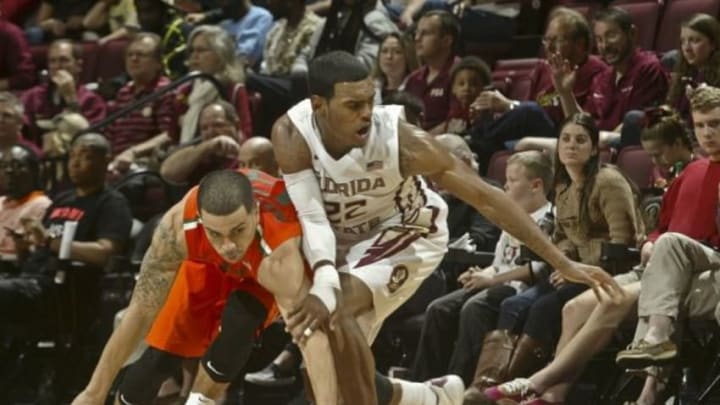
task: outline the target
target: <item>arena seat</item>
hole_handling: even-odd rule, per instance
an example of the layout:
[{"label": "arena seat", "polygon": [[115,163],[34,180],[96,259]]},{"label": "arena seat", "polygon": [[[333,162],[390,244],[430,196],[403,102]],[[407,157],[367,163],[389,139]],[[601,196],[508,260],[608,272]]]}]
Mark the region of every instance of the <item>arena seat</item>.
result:
[{"label": "arena seat", "polygon": [[620,170],[636,183],[636,185],[642,190],[652,187],[652,178],[653,164],[650,157],[641,146],[627,146],[619,151],[616,163]]},{"label": "arena seat", "polygon": [[487,176],[489,179],[494,180],[501,184],[505,184],[506,179],[505,176],[505,169],[509,158],[514,152],[507,150],[502,150],[494,153],[491,157],[488,165]]},{"label": "arena seat", "polygon": [[649,50],[653,49],[656,34],[656,30],[660,19],[661,11],[661,6],[658,1],[632,2],[627,1],[621,4],[612,3],[629,13],[632,17],[634,23],[637,28],[637,44],[643,49]]},{"label": "arena seat", "polygon": [[654,45],[654,49],[659,52],[665,52],[679,47],[680,26],[682,22],[696,13],[706,13],[716,17],[720,11],[720,0],[674,0],[668,1],[660,23]]},{"label": "arena seat", "polygon": [[125,40],[116,40],[105,44],[99,48],[96,68],[94,74],[94,81],[101,80],[108,80],[124,73],[125,71],[125,51],[129,42]]}]

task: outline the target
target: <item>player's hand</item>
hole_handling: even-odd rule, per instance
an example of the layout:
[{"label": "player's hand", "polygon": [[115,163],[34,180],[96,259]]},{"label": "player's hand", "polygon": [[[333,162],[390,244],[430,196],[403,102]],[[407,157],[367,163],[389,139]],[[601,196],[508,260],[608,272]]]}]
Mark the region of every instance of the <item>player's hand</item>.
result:
[{"label": "player's hand", "polygon": [[585,284],[591,287],[599,301],[607,300],[607,296],[613,301],[619,300],[625,295],[624,291],[611,276],[601,268],[597,266],[593,266],[573,261],[569,261],[569,265],[565,267],[556,269],[566,281],[571,282]]},{"label": "player's hand", "polygon": [[289,312],[286,321],[286,329],[291,335],[294,342],[300,345],[304,344],[309,337],[316,331],[327,324],[331,315],[328,309],[322,301],[316,296],[312,294],[308,294],[298,307]]},{"label": "player's hand", "polygon": [[71,404],[72,405],[102,405],[105,403],[104,399],[93,395],[84,390],[79,394],[75,397]]},{"label": "player's hand", "polygon": [[559,272],[555,271],[550,274],[549,281],[552,286],[557,289],[564,285],[566,283],[564,278]]}]

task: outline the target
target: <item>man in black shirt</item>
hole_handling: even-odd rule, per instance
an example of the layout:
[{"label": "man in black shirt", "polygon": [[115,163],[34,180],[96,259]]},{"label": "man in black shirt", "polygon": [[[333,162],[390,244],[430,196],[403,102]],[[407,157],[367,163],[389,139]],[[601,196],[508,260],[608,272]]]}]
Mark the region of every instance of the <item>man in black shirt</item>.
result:
[{"label": "man in black shirt", "polygon": [[[0,323],[21,323],[51,314],[49,305],[56,305],[52,301],[54,284],[64,282],[63,276],[73,277],[76,289],[82,292],[83,302],[76,307],[89,309],[97,306],[92,300],[98,298],[100,290],[98,281],[103,267],[111,256],[122,252],[130,233],[132,218],[128,203],[119,192],[105,188],[104,179],[111,156],[109,143],[103,136],[96,134],[86,134],[76,138],[71,147],[68,165],[68,173],[74,188],[59,195],[48,209],[42,221],[30,218],[21,218],[24,234],[15,238],[18,249],[24,251],[20,274],[16,277],[0,280]],[[77,222],[76,232],[70,246],[68,261],[72,263],[69,272],[59,269],[57,260],[61,238],[67,224],[72,221]],[[90,313],[76,314],[81,318]]]}]

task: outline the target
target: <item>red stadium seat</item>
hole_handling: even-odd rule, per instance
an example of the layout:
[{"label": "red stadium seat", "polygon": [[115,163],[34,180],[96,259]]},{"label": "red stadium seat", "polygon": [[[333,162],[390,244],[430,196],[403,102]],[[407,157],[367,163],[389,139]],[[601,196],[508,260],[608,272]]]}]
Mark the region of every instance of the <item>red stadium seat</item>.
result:
[{"label": "red stadium seat", "polygon": [[661,10],[661,6],[657,1],[631,2],[626,1],[624,4],[613,4],[629,13],[632,17],[634,23],[637,28],[637,44],[643,49],[649,50],[653,49],[657,27],[659,22]]},{"label": "red stadium seat", "polygon": [[514,152],[507,150],[502,150],[496,152],[491,156],[488,167],[487,176],[489,179],[494,180],[500,183],[500,184],[504,184],[506,180],[505,173],[505,169],[509,158]]},{"label": "red stadium seat", "polygon": [[616,163],[620,170],[631,179],[633,180],[640,189],[647,189],[653,186],[652,181],[653,164],[650,157],[641,146],[627,146],[619,151]]},{"label": "red stadium seat", "polygon": [[107,80],[117,76],[125,72],[125,51],[128,44],[128,40],[117,40],[104,44],[99,50],[98,60],[93,81],[102,80]]},{"label": "red stadium seat", "polygon": [[655,41],[654,49],[659,52],[666,52],[679,47],[680,29],[681,23],[696,13],[706,13],[713,16],[717,16],[720,11],[720,0],[673,0],[667,2]]}]

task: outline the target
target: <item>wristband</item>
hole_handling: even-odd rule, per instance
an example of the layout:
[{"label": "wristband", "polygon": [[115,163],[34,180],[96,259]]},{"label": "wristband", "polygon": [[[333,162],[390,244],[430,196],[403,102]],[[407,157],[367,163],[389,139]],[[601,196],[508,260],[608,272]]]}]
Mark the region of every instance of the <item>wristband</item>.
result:
[{"label": "wristband", "polygon": [[340,289],[339,274],[332,265],[323,265],[315,270],[313,278],[313,284],[310,289],[309,293],[315,296],[322,301],[330,313],[334,312],[336,308],[336,298],[335,289]]}]

